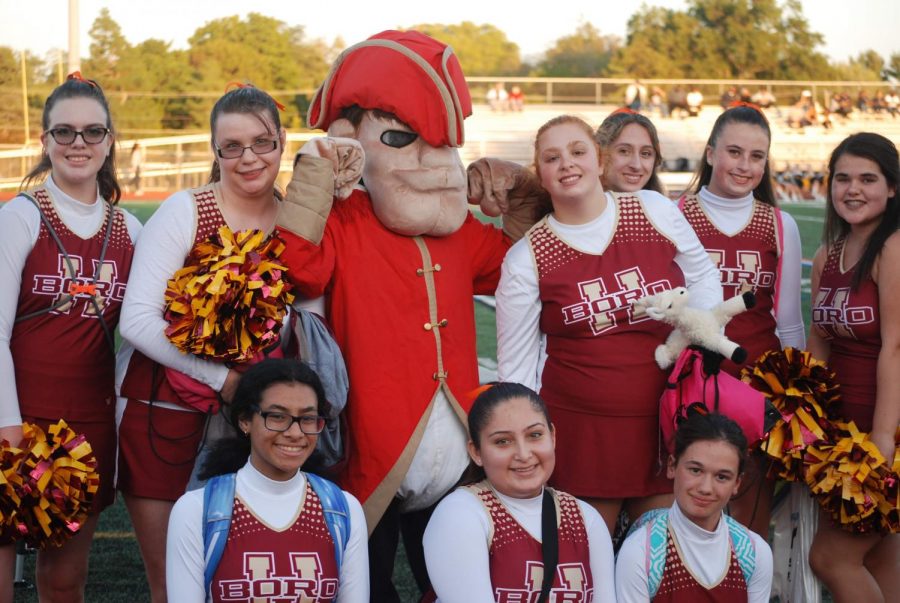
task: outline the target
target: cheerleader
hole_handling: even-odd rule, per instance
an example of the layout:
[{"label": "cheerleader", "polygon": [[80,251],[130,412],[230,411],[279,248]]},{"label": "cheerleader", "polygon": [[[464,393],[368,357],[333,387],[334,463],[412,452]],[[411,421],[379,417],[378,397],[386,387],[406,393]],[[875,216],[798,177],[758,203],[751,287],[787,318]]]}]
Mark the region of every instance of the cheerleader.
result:
[{"label": "cheerleader", "polygon": [[[75,536],[60,547],[40,550],[37,560],[37,585],[41,601],[83,601],[90,545],[100,512],[113,502],[116,446],[115,413],[115,357],[113,333],[117,325],[140,221],[116,206],[121,193],[116,177],[114,130],[107,101],[99,85],[75,72],[48,96],[42,114],[42,160],[24,179],[23,192],[0,209],[0,348],[0,438],[15,447],[21,441],[23,419],[45,429],[62,417],[75,432],[85,435],[97,460],[100,483],[90,516]],[[0,601],[10,602],[13,595],[12,579],[15,551],[10,534],[1,534],[0,547]]]},{"label": "cheerleader", "polygon": [[[441,603],[480,601],[534,601],[542,591],[545,601],[615,602],[611,538],[600,515],[589,505],[565,493],[545,486],[556,465],[555,447],[557,435],[544,403],[534,391],[516,383],[498,383],[490,386],[477,397],[468,416],[469,435],[468,450],[475,469],[470,485],[455,490],[438,503],[424,534],[425,560],[435,595]],[[555,535],[547,534],[547,520],[555,524]],[[548,557],[556,560],[555,570],[548,570]]]},{"label": "cheerleader", "polygon": [[[766,351],[791,346],[801,349],[806,345],[801,306],[801,241],[796,223],[789,214],[777,208],[770,174],[769,157],[771,134],[768,122],[760,109],[745,104],[727,108],[715,122],[688,195],[678,201],[683,212],[720,272],[724,295],[727,299],[751,290],[757,299],[755,307],[734,317],[726,326],[725,334],[749,351],[745,365],[751,365]],[[761,457],[752,457],[745,486],[732,503],[730,511],[737,519],[764,537],[768,537],[771,505],[774,482],[765,478],[766,466]],[[742,367],[726,358],[721,369],[739,378]]]},{"label": "cheerleader", "polygon": [[[885,137],[872,133],[857,133],[840,142],[829,159],[826,216],[823,244],[814,257],[812,279],[813,316],[808,349],[815,358],[826,361],[840,384],[842,418],[854,421],[859,429],[868,433],[890,466],[895,454],[895,435],[900,418],[900,306],[896,293],[900,284],[900,198],[900,163],[895,145]],[[900,534],[853,534],[834,525],[829,517],[821,514],[808,561],[814,572],[826,585],[837,603],[856,601],[900,601]]]},{"label": "cheerleader", "polygon": [[167,199],[148,221],[135,252],[133,289],[128,292],[123,306],[121,334],[137,350],[129,357],[121,389],[121,409],[118,489],[123,493],[141,551],[154,603],[165,600],[165,562],[166,530],[172,505],[186,491],[208,415],[185,403],[166,377],[168,368],[186,375],[229,402],[233,396],[239,373],[223,363],[180,352],[164,333],[168,323],[164,317],[166,284],[183,265],[194,246],[207,240],[224,225],[234,232],[251,229],[272,232],[281,194],[275,187],[286,137],[274,98],[256,88],[244,85],[228,92],[215,103],[210,116],[211,148],[215,158],[209,185],[177,192]]},{"label": "cheerleader", "polygon": [[667,474],[674,482],[675,502],[669,509],[655,511],[639,518],[618,554],[616,565],[616,589],[618,603],[659,601],[692,603],[696,601],[745,601],[749,603],[768,603],[773,575],[772,553],[764,539],[724,514],[723,510],[740,485],[746,458],[747,442],[738,424],[723,415],[691,413],[676,431],[674,455],[669,456]]}]

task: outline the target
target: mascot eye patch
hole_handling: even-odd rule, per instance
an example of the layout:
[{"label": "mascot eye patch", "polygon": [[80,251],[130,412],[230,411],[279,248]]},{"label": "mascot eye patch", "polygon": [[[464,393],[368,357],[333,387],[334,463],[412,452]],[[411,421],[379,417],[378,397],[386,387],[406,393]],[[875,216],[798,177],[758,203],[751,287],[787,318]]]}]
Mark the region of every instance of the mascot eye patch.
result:
[{"label": "mascot eye patch", "polygon": [[414,142],[418,138],[418,134],[412,132],[400,130],[387,130],[382,133],[380,138],[381,142],[388,146],[396,148],[402,148]]}]

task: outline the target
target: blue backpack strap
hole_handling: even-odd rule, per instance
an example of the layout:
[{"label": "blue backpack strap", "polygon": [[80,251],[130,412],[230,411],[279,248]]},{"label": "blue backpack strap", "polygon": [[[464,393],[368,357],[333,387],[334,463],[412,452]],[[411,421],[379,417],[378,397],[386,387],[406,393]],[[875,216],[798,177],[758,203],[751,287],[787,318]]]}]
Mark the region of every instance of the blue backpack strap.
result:
[{"label": "blue backpack strap", "polygon": [[304,473],[312,488],[316,493],[320,500],[328,529],[334,542],[336,567],[339,575],[341,570],[343,554],[350,534],[350,514],[346,499],[340,488],[332,482],[312,473]]},{"label": "blue backpack strap", "polygon": [[204,580],[206,593],[209,597],[212,579],[223,554],[231,521],[235,491],[235,473],[230,473],[213,477],[207,481],[204,487],[203,516],[204,563],[205,561]]},{"label": "blue backpack strap", "polygon": [[744,577],[745,583],[749,585],[750,580],[755,570],[756,564],[755,558],[756,554],[755,546],[749,530],[731,517],[725,514],[725,519],[727,523],[731,540],[732,547]]},{"label": "blue backpack strap", "polygon": [[648,591],[650,601],[655,597],[659,587],[665,570],[668,535],[668,509],[655,509],[643,515],[639,520],[651,515],[642,522],[646,526],[647,534],[646,569],[648,580]]}]

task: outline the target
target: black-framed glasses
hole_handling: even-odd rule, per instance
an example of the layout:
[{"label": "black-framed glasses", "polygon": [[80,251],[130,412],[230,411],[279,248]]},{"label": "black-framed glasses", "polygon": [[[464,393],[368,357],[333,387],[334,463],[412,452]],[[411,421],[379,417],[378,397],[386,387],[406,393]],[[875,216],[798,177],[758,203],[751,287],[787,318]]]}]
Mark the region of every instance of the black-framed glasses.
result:
[{"label": "black-framed glasses", "polygon": [[278,139],[271,140],[260,140],[248,146],[243,146],[236,143],[230,143],[222,147],[215,145],[217,155],[223,159],[234,159],[242,157],[246,149],[250,149],[254,154],[259,155],[267,154],[278,148]]},{"label": "black-framed glasses", "polygon": [[326,421],[324,417],[316,415],[309,415],[295,416],[279,411],[262,411],[258,406],[254,406],[253,411],[257,413],[263,418],[265,427],[271,431],[280,432],[284,432],[290,429],[295,421],[300,427],[301,432],[307,435],[316,435],[322,432],[325,426]]},{"label": "black-framed glasses", "polygon": [[52,137],[56,143],[63,145],[69,145],[74,143],[79,134],[86,144],[97,144],[103,141],[110,132],[109,128],[101,126],[91,126],[87,127],[82,130],[77,130],[67,126],[60,126],[47,131]]}]

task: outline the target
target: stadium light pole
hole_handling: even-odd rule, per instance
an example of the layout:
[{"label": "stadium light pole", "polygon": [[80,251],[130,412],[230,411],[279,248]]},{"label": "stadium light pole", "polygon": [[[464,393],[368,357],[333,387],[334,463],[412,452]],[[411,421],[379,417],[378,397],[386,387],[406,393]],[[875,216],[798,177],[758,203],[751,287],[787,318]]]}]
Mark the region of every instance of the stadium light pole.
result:
[{"label": "stadium light pole", "polygon": [[68,73],[80,70],[79,25],[79,4],[78,0],[69,0],[68,7],[69,7],[68,50]]}]

